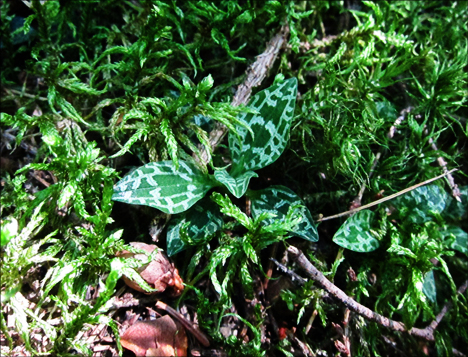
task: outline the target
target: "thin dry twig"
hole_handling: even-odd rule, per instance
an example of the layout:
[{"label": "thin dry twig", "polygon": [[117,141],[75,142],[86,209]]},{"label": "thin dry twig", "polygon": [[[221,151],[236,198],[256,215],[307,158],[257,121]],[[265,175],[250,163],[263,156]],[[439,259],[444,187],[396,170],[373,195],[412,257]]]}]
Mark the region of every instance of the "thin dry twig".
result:
[{"label": "thin dry twig", "polygon": [[[312,264],[298,248],[291,246],[287,250],[294,260],[307,274],[311,278],[315,281],[330,294],[342,302],[346,307],[360,315],[383,326],[396,331],[405,332],[418,337],[423,338],[429,341],[434,341],[434,331],[452,305],[451,301],[447,302],[441,311],[430,325],[423,329],[417,328],[407,329],[403,323],[389,319],[379,314],[360,304],[348,296],[340,289],[332,283],[318,270]],[[468,287],[468,279],[457,289],[457,294],[463,294]]]},{"label": "thin dry twig", "polygon": [[459,170],[457,169],[452,169],[452,170],[428,180],[412,186],[401,191],[391,195],[375,201],[363,206],[344,212],[334,215],[317,219],[317,222],[324,221],[349,215],[357,212],[361,210],[366,209],[384,202],[392,199],[409,192],[419,187],[427,184],[437,180]]},{"label": "thin dry twig", "polygon": [[188,331],[192,333],[192,334],[203,346],[208,347],[211,345],[208,339],[205,334],[200,331],[197,326],[194,325],[189,321],[181,314],[171,307],[161,301],[157,301],[155,305],[157,308],[166,311],[170,315],[178,320]]},{"label": "thin dry twig", "polygon": [[[289,25],[286,23],[280,30],[268,43],[264,52],[258,56],[255,62],[247,69],[247,76],[244,82],[238,86],[236,93],[231,104],[234,106],[238,106],[241,104],[247,104],[250,98],[251,94],[253,88],[259,86],[262,82],[278,56],[280,50],[286,41],[289,34]],[[212,150],[213,151],[221,142],[227,132],[227,127],[221,123],[216,122],[215,127],[210,133],[209,140]],[[204,148],[200,146],[200,156],[202,161],[207,163],[208,159],[208,154]]]},{"label": "thin dry twig", "polygon": [[410,106],[410,107],[404,109],[400,112],[400,116],[397,118],[392,127],[391,127],[387,136],[390,139],[392,139],[395,133],[397,127],[405,120],[407,114],[408,115],[413,109],[414,108]]},{"label": "thin dry twig", "polygon": [[289,34],[289,26],[286,22],[280,30],[268,43],[265,51],[257,57],[256,61],[249,67],[246,80],[241,84],[240,84],[234,97],[232,103],[233,106],[237,106],[241,104],[247,104],[250,98],[252,89],[260,85],[267,75],[268,71],[272,66],[278,55]]},{"label": "thin dry twig", "polygon": [[[460,199],[461,194],[457,185],[453,177],[448,170],[447,165],[447,163],[441,155],[437,159],[438,163],[443,169],[444,173],[446,173],[449,184],[452,191],[452,196],[459,202],[461,202],[461,197]],[[439,150],[432,138],[429,138],[428,140],[431,147],[434,151],[438,152]],[[430,134],[429,133],[427,129],[425,129],[424,133],[426,136]]]},{"label": "thin dry twig", "polygon": [[282,272],[288,274],[291,279],[292,282],[296,282],[297,284],[302,286],[303,285],[307,282],[307,279],[305,279],[300,276],[293,271],[289,269],[284,265],[280,263],[275,259],[274,258],[270,258],[270,261],[274,262],[277,266]]},{"label": "thin dry twig", "polygon": [[10,95],[14,97],[15,94],[20,97],[24,97],[33,99],[37,99],[41,101],[47,101],[49,100],[45,97],[42,97],[38,95],[35,95],[20,91],[13,89],[10,88],[10,89],[4,87],[3,89]]},{"label": "thin dry twig", "polygon": [[[274,261],[270,260],[265,278],[263,284],[263,288],[265,291],[268,287],[269,282],[271,278],[273,271],[273,262]],[[270,255],[272,256],[270,257],[275,257],[277,252],[278,244],[278,242],[276,242],[275,244],[274,242]]]},{"label": "thin dry twig", "polygon": [[49,183],[43,179],[37,174],[35,173],[38,171],[34,170],[33,171],[31,174],[32,177],[44,185],[46,188],[50,186],[50,183]]}]

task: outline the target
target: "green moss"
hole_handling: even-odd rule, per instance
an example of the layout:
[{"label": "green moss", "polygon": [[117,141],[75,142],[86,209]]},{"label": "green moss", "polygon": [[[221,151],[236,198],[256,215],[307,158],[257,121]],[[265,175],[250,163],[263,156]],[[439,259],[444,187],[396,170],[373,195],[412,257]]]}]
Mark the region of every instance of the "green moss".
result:
[{"label": "green moss", "polygon": [[[412,326],[425,327],[448,300],[455,304],[436,330],[436,343],[427,343],[430,354],[451,355],[452,348],[466,352],[468,318],[466,295],[456,297],[455,291],[468,272],[466,251],[467,171],[467,55],[468,11],[464,2],[428,1],[223,1],[69,2],[32,0],[30,9],[22,3],[3,1],[0,10],[2,106],[1,121],[1,212],[2,222],[19,222],[15,236],[2,231],[2,276],[1,330],[10,334],[9,315],[29,352],[38,354],[41,347],[30,336],[36,328],[51,338],[43,353],[66,355],[73,352],[92,354],[79,332],[91,324],[106,323],[117,333],[117,326],[107,306],[123,274],[129,274],[133,266],[114,257],[132,240],[147,240],[147,225],[157,210],[112,203],[113,184],[131,169],[152,161],[187,160],[209,146],[208,133],[220,122],[235,132],[246,110],[229,104],[247,69],[286,20],[290,30],[289,39],[261,87],[254,89],[253,94],[272,85],[274,78],[298,78],[298,92],[288,147],[276,162],[260,170],[250,184],[255,191],[279,184],[295,191],[315,217],[346,211],[363,186],[362,203],[372,202],[380,191],[386,196],[443,173],[439,158],[444,158],[448,169],[459,168],[453,177],[461,189],[461,202],[455,201],[448,181],[438,180],[431,196],[445,204],[441,211],[439,205],[415,205],[415,195],[392,201],[376,209],[370,228],[371,236],[380,242],[377,251],[366,253],[343,251],[331,240],[344,220],[324,222],[318,228],[318,249],[307,253],[321,270],[331,269],[335,281],[367,307]],[[217,346],[235,354],[254,355],[298,352],[293,341],[278,341],[261,306],[239,314],[248,328],[249,343],[223,337],[219,329],[232,302],[255,293],[251,286],[263,278],[269,250],[261,248],[289,236],[283,222],[258,236],[263,226],[242,227],[244,201],[233,199],[220,232],[199,242],[174,258],[184,279],[196,275],[184,298],[196,307],[201,325],[212,335]],[[309,285],[283,292],[282,297],[292,309],[288,328],[297,325],[296,336],[315,352],[337,353],[329,338],[337,338],[330,324],[342,321],[342,306],[323,299],[318,290]],[[387,355],[388,345],[379,337],[384,335],[395,341],[397,350],[420,355],[420,342],[404,334],[395,333],[355,316],[350,322],[352,355]],[[226,148],[222,144],[202,171],[212,173],[212,162],[221,167],[230,164]],[[315,309],[323,324],[314,323],[315,332],[305,335],[304,328]],[[88,286],[102,286],[98,300],[87,299]],[[198,284],[207,275],[211,277],[209,295]],[[37,305],[33,310],[18,301],[24,295]],[[187,244],[193,241],[184,225],[179,232]],[[356,271],[357,281],[349,280],[345,272],[350,266]],[[404,117],[390,138],[391,128],[404,109]],[[32,279],[40,281],[39,294],[28,283]],[[267,333],[270,343],[262,342],[261,334]],[[50,322],[61,317],[59,326]],[[164,234],[160,245],[166,249]],[[16,342],[6,337],[12,348]]]}]

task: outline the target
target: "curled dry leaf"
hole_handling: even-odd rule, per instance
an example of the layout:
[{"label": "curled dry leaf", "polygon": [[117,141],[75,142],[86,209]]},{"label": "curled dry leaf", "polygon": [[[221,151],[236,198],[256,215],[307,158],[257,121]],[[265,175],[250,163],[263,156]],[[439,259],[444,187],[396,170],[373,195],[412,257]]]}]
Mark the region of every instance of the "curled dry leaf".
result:
[{"label": "curled dry leaf", "polygon": [[127,329],[121,337],[121,343],[123,347],[134,352],[136,356],[187,356],[187,349],[188,345],[187,338],[184,328],[176,322],[168,315],[155,320],[143,322],[139,322]]},{"label": "curled dry leaf", "polygon": [[[143,279],[153,288],[158,291],[154,293],[160,293],[165,291],[168,287],[172,288],[171,296],[179,296],[184,288],[182,279],[180,277],[177,270],[164,253],[160,250],[152,262],[139,268],[138,271]],[[144,250],[150,254],[156,249],[159,248],[155,245],[150,245],[139,242],[133,242],[129,244],[136,248]],[[146,260],[147,256],[144,254],[136,254],[126,251],[124,251],[117,254],[118,256],[126,258],[134,257],[135,259]],[[153,294],[147,292],[143,289],[135,282],[124,276],[123,279],[128,286],[138,291],[148,294]]]}]

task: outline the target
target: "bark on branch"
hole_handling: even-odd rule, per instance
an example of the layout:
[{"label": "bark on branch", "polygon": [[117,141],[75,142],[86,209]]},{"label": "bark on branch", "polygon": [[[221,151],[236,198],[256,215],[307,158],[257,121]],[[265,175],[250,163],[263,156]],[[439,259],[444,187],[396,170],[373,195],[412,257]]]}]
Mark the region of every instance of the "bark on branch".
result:
[{"label": "bark on branch", "polygon": [[[423,338],[429,341],[434,341],[434,331],[452,305],[451,301],[446,304],[430,325],[423,329],[417,328],[407,329],[403,323],[389,319],[379,314],[360,304],[348,296],[340,289],[332,283],[317,269],[311,263],[300,250],[293,246],[289,246],[288,251],[293,260],[307,273],[307,275],[315,281],[330,294],[342,302],[348,308],[358,314],[385,327],[389,328],[396,331],[405,332],[415,336]],[[459,288],[457,294],[463,294],[466,290],[468,286],[468,279]]]}]

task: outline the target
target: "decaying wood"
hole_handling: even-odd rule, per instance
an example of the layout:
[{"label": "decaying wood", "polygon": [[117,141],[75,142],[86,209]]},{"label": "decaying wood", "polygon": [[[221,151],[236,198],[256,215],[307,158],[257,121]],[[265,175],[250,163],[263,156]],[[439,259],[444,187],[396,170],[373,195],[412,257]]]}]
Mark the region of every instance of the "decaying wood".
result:
[{"label": "decaying wood", "polygon": [[[342,302],[347,308],[369,320],[373,321],[383,326],[396,331],[405,332],[410,334],[430,341],[434,341],[434,332],[440,322],[451,307],[451,301],[446,304],[430,325],[423,329],[412,327],[409,331],[403,323],[389,319],[379,314],[360,304],[348,296],[340,289],[332,283],[318,270],[312,264],[298,248],[290,245],[288,252],[296,263],[306,272],[308,276],[316,282],[330,294]],[[463,294],[468,287],[468,279],[457,289],[457,294]]]},{"label": "decaying wood", "polygon": [[[264,52],[258,56],[255,62],[248,68],[246,78],[244,82],[238,86],[236,93],[231,104],[234,106],[238,106],[242,104],[247,104],[250,98],[251,94],[253,88],[259,86],[267,75],[268,71],[272,66],[276,59],[280,50],[286,42],[289,32],[289,25],[286,23],[280,30],[268,43]],[[220,144],[227,132],[227,127],[221,123],[216,122],[215,127],[210,133],[209,140],[212,150],[213,151]],[[208,154],[204,148],[200,146],[200,157],[206,164],[208,160]]]}]

